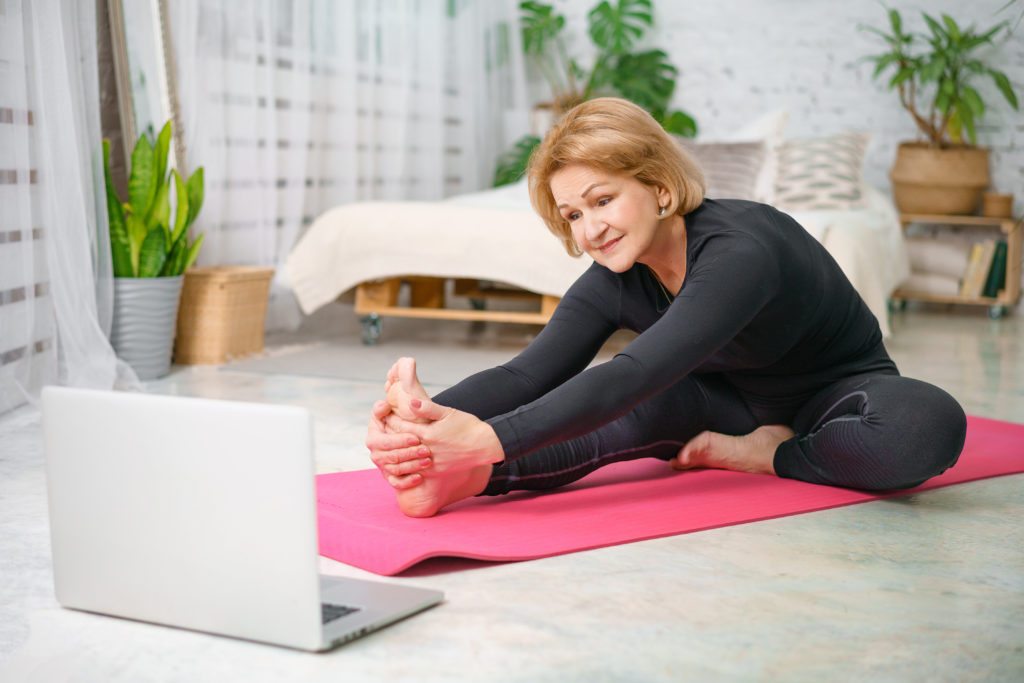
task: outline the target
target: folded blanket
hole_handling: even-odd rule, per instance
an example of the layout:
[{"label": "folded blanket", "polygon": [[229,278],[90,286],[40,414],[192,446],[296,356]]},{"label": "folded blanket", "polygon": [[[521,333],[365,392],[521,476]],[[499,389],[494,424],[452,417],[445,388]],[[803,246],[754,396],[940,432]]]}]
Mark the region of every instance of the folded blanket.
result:
[{"label": "folded blanket", "polygon": [[960,278],[946,275],[924,272],[912,272],[910,277],[902,284],[901,289],[910,292],[948,296],[957,296],[960,291]]},{"label": "folded blanket", "polygon": [[907,251],[912,271],[936,275],[942,275],[958,279],[962,277],[967,267],[971,243],[960,240],[952,240],[935,238],[931,236],[914,236],[907,239]]}]

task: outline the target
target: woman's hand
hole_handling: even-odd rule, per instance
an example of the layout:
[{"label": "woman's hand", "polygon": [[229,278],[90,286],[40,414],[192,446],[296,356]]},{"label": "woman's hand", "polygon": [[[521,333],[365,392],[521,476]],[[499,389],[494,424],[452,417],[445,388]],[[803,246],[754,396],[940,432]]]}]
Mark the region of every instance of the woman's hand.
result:
[{"label": "woman's hand", "polygon": [[391,485],[397,489],[406,489],[422,483],[421,471],[432,464],[429,450],[416,435],[405,433],[388,433],[384,420],[393,412],[387,402],[379,401],[374,404],[367,430],[365,445],[369,449],[371,459]]},{"label": "woman's hand", "polygon": [[412,399],[409,404],[416,421],[406,420],[393,412],[384,413],[382,420],[386,431],[401,433],[406,436],[415,436],[428,450],[432,463],[432,473],[442,474],[460,471],[483,465],[499,463],[504,460],[504,451],[492,427],[471,414],[439,405],[428,399]]}]

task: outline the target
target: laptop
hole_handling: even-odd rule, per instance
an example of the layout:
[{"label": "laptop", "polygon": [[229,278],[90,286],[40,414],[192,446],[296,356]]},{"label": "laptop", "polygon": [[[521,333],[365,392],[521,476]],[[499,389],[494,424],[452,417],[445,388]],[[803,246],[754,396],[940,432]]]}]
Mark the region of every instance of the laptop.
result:
[{"label": "laptop", "polygon": [[64,607],[313,651],[326,650],[441,602],[442,592],[392,583],[319,576],[311,413],[299,407],[50,386],[43,389],[42,400],[47,482],[56,597]]}]

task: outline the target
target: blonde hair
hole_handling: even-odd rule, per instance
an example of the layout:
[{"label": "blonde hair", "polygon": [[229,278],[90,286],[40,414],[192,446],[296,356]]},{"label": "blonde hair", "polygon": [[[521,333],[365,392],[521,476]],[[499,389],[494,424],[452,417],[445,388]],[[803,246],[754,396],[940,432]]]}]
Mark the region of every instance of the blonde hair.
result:
[{"label": "blonde hair", "polygon": [[642,108],[624,99],[605,97],[586,101],[569,110],[549,132],[531,156],[527,171],[531,203],[552,233],[560,239],[570,256],[580,256],[582,252],[572,235],[568,222],[561,216],[551,192],[550,181],[553,174],[566,166],[579,164],[630,176],[649,186],[665,188],[670,194],[671,200],[664,215],[685,214],[694,210],[703,202],[706,189],[704,174],[694,159]]}]

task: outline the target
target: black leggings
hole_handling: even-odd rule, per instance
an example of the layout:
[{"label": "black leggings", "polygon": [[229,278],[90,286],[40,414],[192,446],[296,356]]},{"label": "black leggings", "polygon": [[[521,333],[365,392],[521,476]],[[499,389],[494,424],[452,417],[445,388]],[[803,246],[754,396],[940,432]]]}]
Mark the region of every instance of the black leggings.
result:
[{"label": "black leggings", "polygon": [[[946,392],[927,383],[893,374],[872,373],[844,378],[812,397],[784,420],[797,434],[778,446],[773,465],[778,476],[815,483],[870,490],[911,488],[953,466],[962,450],[966,433],[966,418],[960,405]],[[739,392],[719,375],[691,375],[666,391],[646,401],[622,417],[582,437],[550,446],[495,467],[484,495],[497,495],[516,490],[544,490],[568,484],[609,463],[648,457],[669,460],[693,437],[706,430],[733,435],[747,434],[759,426],[781,420],[758,418]]]}]

